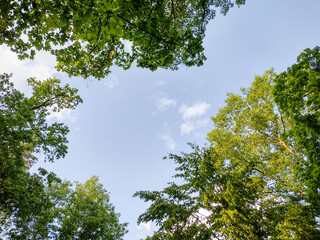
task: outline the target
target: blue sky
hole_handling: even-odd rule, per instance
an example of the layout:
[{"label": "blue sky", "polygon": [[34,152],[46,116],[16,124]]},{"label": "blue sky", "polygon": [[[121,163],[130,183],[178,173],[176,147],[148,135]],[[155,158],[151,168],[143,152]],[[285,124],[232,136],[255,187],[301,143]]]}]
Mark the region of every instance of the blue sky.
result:
[{"label": "blue sky", "polygon": [[70,128],[69,141],[69,153],[65,159],[61,159],[53,163],[44,163],[40,160],[37,167],[41,165],[57,173],[61,178],[83,182],[93,175],[99,176],[100,181],[110,193],[112,202],[120,213],[122,222],[129,222],[129,232],[126,236],[125,240],[136,240],[144,237],[155,229],[153,224],[136,225],[136,221],[149,205],[137,199],[132,198],[133,192],[141,190],[160,190],[165,187],[167,182],[172,181],[175,167],[171,161],[161,159],[169,152],[178,153],[182,151],[189,152],[187,141],[201,145],[206,144],[206,135],[213,127],[210,119],[224,104],[227,92],[239,92],[240,87],[248,87],[255,77],[272,67],[279,73],[295,62],[296,58],[303,49],[319,46],[320,0],[301,1],[297,0],[248,0],[244,7],[231,9],[227,16],[218,15],[207,27],[205,42],[205,53],[208,59],[202,67],[181,67],[178,71],[160,70],[153,72],[133,67],[126,71],[114,68],[110,76],[100,81],[92,79],[68,78],[65,74],[57,73],[54,68],[55,61],[53,57],[43,53],[37,55],[34,61],[19,61],[5,46],[0,46],[0,72],[12,72],[14,81],[19,89],[26,91],[25,79],[32,76],[43,78],[54,76],[61,78],[63,82],[77,88],[84,101],[75,111],[66,111],[52,116],[52,120],[65,122]]}]

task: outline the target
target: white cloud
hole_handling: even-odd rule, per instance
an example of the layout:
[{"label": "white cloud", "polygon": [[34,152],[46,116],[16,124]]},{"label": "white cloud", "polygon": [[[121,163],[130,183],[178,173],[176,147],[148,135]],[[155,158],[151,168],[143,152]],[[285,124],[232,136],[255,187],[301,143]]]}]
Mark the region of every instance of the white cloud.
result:
[{"label": "white cloud", "polygon": [[190,134],[194,129],[195,131],[195,126],[193,125],[196,125],[192,122],[190,121],[186,121],[184,122],[180,125],[180,129],[181,135]]},{"label": "white cloud", "polygon": [[176,146],[176,144],[172,138],[167,134],[160,134],[161,139],[165,141],[166,145],[169,150],[174,150]]},{"label": "white cloud", "polygon": [[125,52],[130,53],[128,54],[132,54],[132,50],[133,42],[128,40],[122,39],[119,40],[124,44],[124,48]]},{"label": "white cloud", "polygon": [[199,120],[198,118],[202,116],[206,113],[210,106],[211,105],[205,102],[199,102],[189,106],[185,105],[185,104],[180,107],[179,112],[182,116],[183,121],[181,125],[180,126],[180,131],[181,135],[189,134],[198,128],[203,126],[207,124],[209,120],[203,119],[205,120]]},{"label": "white cloud", "polygon": [[137,226],[137,230],[141,231],[145,231],[150,232],[151,228],[151,222],[148,222],[146,223],[143,222],[141,223]]},{"label": "white cloud", "polygon": [[[15,85],[16,88],[25,93],[30,94],[31,90],[28,86],[26,80],[31,77],[34,77],[38,80],[45,80],[51,77],[57,72],[54,67],[56,64],[55,56],[52,55],[46,52],[37,52],[34,60],[19,60],[16,54],[11,51],[7,46],[2,45],[0,48],[0,57],[1,74],[4,72],[9,73],[13,73],[11,80]],[[75,111],[70,109],[64,109],[58,112],[49,111],[51,115],[47,116],[47,120],[54,119],[61,121],[67,120],[73,123],[76,121],[77,117]]]},{"label": "white cloud", "polygon": [[[205,126],[209,123],[209,119],[201,119],[199,120],[185,120],[180,126],[180,131],[182,136],[188,134],[189,134],[195,130]],[[198,134],[196,133],[195,133],[196,135]]]},{"label": "white cloud", "polygon": [[207,224],[208,219],[211,214],[211,212],[205,209],[201,208],[200,208],[198,212],[193,215],[191,215],[189,219],[190,221],[190,223],[200,224],[204,224],[208,226],[209,228],[209,224]]},{"label": "white cloud", "polygon": [[166,81],[162,80],[157,80],[156,83],[157,86],[162,86],[166,85]]},{"label": "white cloud", "polygon": [[165,96],[163,96],[157,99],[157,107],[160,111],[164,111],[171,107],[175,107],[176,105],[176,100],[174,99],[170,99]]},{"label": "white cloud", "polygon": [[119,81],[116,75],[114,74],[110,74],[104,79],[103,80],[103,85],[110,89],[111,89],[119,85]]},{"label": "white cloud", "polygon": [[14,73],[11,79],[14,83],[17,88],[22,91],[27,91],[27,87],[26,80],[31,77],[35,77],[39,80],[44,80],[48,78],[53,76],[56,71],[54,67],[56,64],[55,57],[48,53],[44,52],[38,52],[36,55],[34,60],[29,60],[27,59],[22,61],[18,59],[17,55],[11,51],[7,46],[2,45],[0,48],[0,54],[1,58],[0,59],[1,73],[5,72],[8,73]]},{"label": "white cloud", "polygon": [[179,112],[181,115],[182,113],[182,118],[185,120],[202,116],[208,110],[210,106],[211,105],[205,102],[198,102],[191,106],[183,105],[180,107]]},{"label": "white cloud", "polygon": [[66,120],[72,123],[75,123],[77,120],[77,115],[75,111],[76,110],[68,109],[63,109],[58,112],[57,112],[50,111],[50,113],[47,117],[47,120],[55,119],[59,121],[64,121]]},{"label": "white cloud", "polygon": [[199,210],[199,214],[205,217],[211,216],[210,215],[210,211],[206,210],[208,209],[200,208]]}]

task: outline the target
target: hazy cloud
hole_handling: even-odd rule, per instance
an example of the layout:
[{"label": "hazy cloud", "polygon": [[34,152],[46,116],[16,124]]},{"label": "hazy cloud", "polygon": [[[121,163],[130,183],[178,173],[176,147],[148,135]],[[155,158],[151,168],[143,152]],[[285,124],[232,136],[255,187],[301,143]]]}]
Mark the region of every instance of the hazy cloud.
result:
[{"label": "hazy cloud", "polygon": [[161,139],[165,141],[166,145],[169,150],[174,150],[176,146],[176,144],[172,138],[167,134],[160,134]]},{"label": "hazy cloud", "polygon": [[171,107],[175,107],[177,103],[175,99],[170,99],[165,96],[163,96],[157,99],[157,107],[160,111],[164,111]]},{"label": "hazy cloud", "polygon": [[166,80],[165,82],[162,78],[161,80],[157,80],[156,83],[157,86],[162,86],[166,85]]},{"label": "hazy cloud", "polygon": [[182,116],[183,121],[181,125],[180,126],[180,131],[181,135],[189,134],[197,128],[201,127],[207,124],[209,122],[206,120],[197,119],[202,116],[206,113],[210,106],[211,105],[205,102],[199,102],[189,106],[184,104],[179,108],[179,112]]},{"label": "hazy cloud", "polygon": [[190,121],[186,121],[184,122],[180,125],[180,129],[181,135],[183,135],[191,133],[195,128],[194,123]]},{"label": "hazy cloud", "polygon": [[145,223],[144,222],[140,223],[137,227],[137,230],[141,231],[145,231],[150,232],[151,228],[151,223],[149,222]]},{"label": "hazy cloud", "polygon": [[5,46],[0,46],[0,54],[1,58],[0,59],[1,71],[8,73],[14,73],[11,79],[19,90],[26,90],[27,88],[26,80],[31,77],[35,77],[39,80],[44,80],[48,78],[53,76],[56,71],[54,67],[56,63],[55,57],[48,53],[44,52],[38,52],[36,55],[34,60],[29,60],[27,59],[22,61],[18,59],[17,55],[15,53],[11,52],[9,48]]},{"label": "hazy cloud", "polygon": [[110,89],[111,89],[119,85],[119,81],[116,75],[114,74],[110,74],[104,79],[103,80],[103,85]]},{"label": "hazy cloud", "polygon": [[124,51],[130,54],[132,54],[132,50],[133,42],[128,40],[122,39],[119,40],[124,44]]},{"label": "hazy cloud", "polygon": [[51,112],[50,113],[47,117],[46,116],[47,120],[55,119],[53,120],[64,121],[66,120],[72,123],[75,123],[77,120],[77,112],[76,114],[75,110],[69,109],[63,109],[58,112],[49,111]]},{"label": "hazy cloud", "polygon": [[182,116],[183,119],[185,120],[202,116],[208,110],[210,106],[211,105],[205,102],[199,102],[197,103],[196,103],[191,106],[189,106],[185,105],[185,104],[180,107],[179,112]]}]

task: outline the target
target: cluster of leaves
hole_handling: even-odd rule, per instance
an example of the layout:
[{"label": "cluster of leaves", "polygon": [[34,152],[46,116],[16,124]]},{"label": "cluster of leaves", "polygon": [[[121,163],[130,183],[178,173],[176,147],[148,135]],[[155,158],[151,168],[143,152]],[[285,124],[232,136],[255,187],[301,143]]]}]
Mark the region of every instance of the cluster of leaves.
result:
[{"label": "cluster of leaves", "polygon": [[[318,239],[320,234],[320,141],[320,48],[306,49],[298,58],[298,62],[279,75],[269,70],[262,76],[257,76],[251,87],[242,90],[242,95],[229,94],[226,104],[212,120],[215,128],[207,135],[211,145],[202,149],[191,144],[193,151],[187,154],[168,156],[178,164],[176,178],[183,179],[182,184],[172,183],[162,191],[140,191],[134,195],[152,203],[145,213],[140,216],[138,222],[154,221],[161,227],[149,239]],[[57,68],[73,76],[104,78],[110,71],[110,67],[115,64],[127,70],[135,60],[138,67],[154,70],[160,67],[176,70],[180,66],[201,66],[205,60],[203,42],[206,26],[216,13],[216,7],[225,15],[233,5],[243,5],[246,0],[99,0],[72,1],[44,0],[6,0],[1,2],[0,15],[0,44],[7,44],[21,59],[34,58],[36,51],[45,50],[56,56],[58,63]],[[15,89],[9,81],[10,75],[2,74],[0,80],[0,229],[5,239],[121,239],[125,232],[126,223],[121,225],[107,194],[94,176],[84,184],[76,183],[74,190],[70,182],[62,181],[53,174],[41,169],[38,174],[31,174],[27,171],[37,160],[36,155],[41,152],[49,162],[62,157],[67,153],[67,126],[59,123],[48,124],[46,120],[50,110],[59,111],[65,108],[73,109],[82,101],[74,88],[59,86],[59,80],[54,78],[43,82],[32,79],[27,80],[33,88],[32,97],[27,97]],[[126,45],[132,45],[130,51],[126,50]]]},{"label": "cluster of leaves", "polygon": [[[274,97],[275,85],[283,75],[277,76],[271,69],[262,76],[257,76],[251,87],[241,90],[243,95],[229,94],[224,108],[213,118],[214,128],[208,135],[208,139],[211,145],[202,149],[197,146],[191,145],[193,151],[188,154],[184,153],[180,155],[170,154],[169,158],[174,160],[178,164],[176,178],[182,179],[182,184],[172,183],[162,191],[139,191],[134,196],[151,202],[151,206],[139,217],[138,222],[154,221],[160,228],[148,239],[284,239],[318,239],[320,232],[319,214],[310,194],[313,189],[309,186],[305,171],[309,167],[302,167],[315,162],[309,152],[312,149],[300,143],[304,135],[296,135],[297,121],[301,120],[278,106]],[[309,112],[315,119],[319,113],[316,103],[319,98],[319,93],[315,100],[301,98],[314,110]],[[310,69],[305,69],[311,76],[308,82],[319,83],[319,76]],[[285,104],[294,107],[300,106],[286,99]],[[298,60],[305,63],[309,60],[302,54]],[[319,144],[319,139],[317,135],[314,140]],[[315,183],[317,191],[320,184]],[[293,79],[290,84],[296,84]],[[305,108],[305,102],[300,107]],[[317,194],[319,200],[319,190]]]},{"label": "cluster of leaves", "polygon": [[[207,23],[214,17],[216,12],[215,8],[219,8],[224,15],[232,6],[245,4],[245,0],[189,0],[185,1],[169,0],[80,0],[69,1],[51,0],[20,0],[18,1],[4,1],[0,9],[0,44],[7,44],[21,59],[34,57],[36,51],[45,50],[56,56],[58,62],[57,69],[64,71],[70,75],[87,77],[91,75],[97,78],[102,78],[110,72],[110,67],[114,64],[128,70],[135,59],[138,67],[147,68],[155,71],[158,67],[176,69],[182,64],[187,66],[202,65],[206,58],[203,53],[204,49],[202,45]],[[125,42],[132,44],[131,53],[125,50]]]},{"label": "cluster of leaves", "polygon": [[38,174],[31,174],[28,170],[37,160],[39,153],[49,161],[53,161],[66,155],[68,142],[66,136],[69,131],[68,127],[60,123],[48,124],[47,118],[51,111],[56,112],[66,109],[74,109],[82,100],[77,94],[77,90],[68,86],[60,87],[60,80],[53,78],[41,82],[32,78],[27,81],[32,87],[31,97],[27,97],[22,93],[14,88],[13,84],[9,81],[10,75],[3,73],[0,77],[0,210],[0,235],[6,239],[121,239],[126,232],[126,224],[119,224],[119,214],[115,213],[114,208],[109,201],[109,196],[96,177],[89,179],[84,185],[76,183],[74,190],[69,182],[62,181],[53,174],[41,168]]},{"label": "cluster of leaves", "polygon": [[313,205],[319,216],[320,214],[320,140],[320,56],[320,46],[313,49],[307,49],[298,56],[297,63],[288,68],[286,71],[278,75],[275,81],[274,93],[276,102],[280,107],[283,112],[292,117],[293,125],[290,134],[295,137],[297,144],[300,148],[305,150],[306,158],[300,162],[299,171],[302,177],[306,182],[309,200]]},{"label": "cluster of leaves", "polygon": [[24,205],[15,210],[11,217],[4,221],[4,228],[2,234],[7,239],[105,239],[116,240],[121,239],[126,232],[126,228],[127,224],[119,224],[119,214],[115,213],[113,205],[109,201],[109,195],[98,182],[98,177],[93,177],[84,184],[76,183],[74,190],[71,183],[67,181],[62,181],[52,173],[48,173],[45,169],[40,169],[40,174],[28,175],[28,181],[37,184],[31,189],[26,189],[27,197],[23,197]]},{"label": "cluster of leaves", "polygon": [[78,90],[70,88],[67,84],[64,88],[59,86],[59,80],[54,78],[41,82],[32,78],[27,81],[33,88],[32,97],[27,97],[22,93],[14,88],[13,83],[9,82],[10,75],[6,74],[0,74],[0,136],[1,140],[0,151],[0,206],[4,206],[9,209],[15,197],[17,183],[21,177],[30,166],[35,163],[37,159],[34,154],[42,152],[49,162],[64,156],[67,152],[67,140],[66,136],[69,131],[68,127],[60,123],[47,124],[46,117],[50,114],[49,110],[57,112],[64,108],[73,109],[78,103],[82,102],[81,98],[76,94]]}]

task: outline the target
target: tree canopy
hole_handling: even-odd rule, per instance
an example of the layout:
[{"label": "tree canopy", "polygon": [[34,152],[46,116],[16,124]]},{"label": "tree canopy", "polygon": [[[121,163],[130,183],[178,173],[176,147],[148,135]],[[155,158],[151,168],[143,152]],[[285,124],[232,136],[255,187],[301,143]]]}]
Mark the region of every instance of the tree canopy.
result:
[{"label": "tree canopy", "polygon": [[288,68],[285,72],[279,74],[275,80],[275,86],[274,90],[275,100],[280,107],[282,111],[291,117],[293,122],[292,128],[289,134],[295,138],[299,148],[304,149],[307,158],[300,162],[298,170],[303,178],[305,179],[309,198],[317,212],[320,216],[320,200],[319,196],[320,190],[320,107],[320,47],[318,46],[313,49],[307,49],[302,52],[297,59],[297,63]]},{"label": "tree canopy", "polygon": [[[204,54],[203,40],[207,23],[215,16],[217,7],[225,15],[232,6],[245,4],[245,0],[190,0],[186,1],[166,0],[89,0],[83,1],[33,0],[7,1],[2,2],[0,10],[0,44],[6,44],[22,59],[28,58],[32,59],[37,51],[43,50],[55,55],[58,63],[57,68],[73,76],[104,78],[110,71],[110,67],[115,64],[125,69],[129,68],[135,60],[138,67],[147,68],[151,70],[162,68],[178,69],[179,65],[194,66],[200,66],[206,58]],[[126,43],[132,46],[129,52],[124,48]]]},{"label": "tree canopy", "polygon": [[11,217],[6,219],[2,235],[9,239],[98,239],[117,240],[121,239],[127,231],[126,228],[127,224],[119,223],[119,214],[115,212],[114,207],[110,202],[109,195],[99,182],[97,177],[93,177],[86,181],[85,184],[76,183],[74,188],[69,181],[63,181],[57,177],[53,173],[49,173],[43,169],[40,169],[40,175],[34,174],[29,176],[38,182],[38,191],[30,191],[34,199],[26,197],[24,199],[26,207],[16,209]]},{"label": "tree canopy", "polygon": [[9,82],[10,75],[6,74],[0,74],[0,136],[1,140],[0,151],[0,206],[7,210],[14,207],[15,195],[18,191],[14,188],[19,187],[19,181],[24,178],[25,173],[37,160],[37,154],[41,153],[49,162],[64,156],[67,152],[67,140],[66,136],[69,131],[68,127],[61,123],[56,123],[49,124],[46,118],[49,114],[50,110],[57,112],[63,109],[73,109],[82,101],[78,94],[76,89],[70,88],[67,84],[64,88],[59,85],[60,80],[53,78],[42,82],[32,78],[27,81],[32,87],[32,97],[27,97],[22,93],[14,88],[13,83]]},{"label": "tree canopy", "polygon": [[0,149],[0,236],[9,239],[121,239],[126,232],[126,224],[119,223],[119,217],[109,199],[109,195],[99,182],[97,177],[93,177],[84,184],[76,183],[74,189],[70,182],[61,180],[53,173],[49,173],[44,169],[39,169],[39,174],[29,172],[30,168],[40,157],[44,157],[48,161],[53,161],[66,155],[68,142],[66,136],[69,131],[68,127],[61,123],[56,122],[49,124],[47,118],[51,111],[56,112],[66,109],[74,109],[82,100],[77,94],[77,90],[68,86],[60,87],[60,80],[53,78],[41,81],[32,78],[27,81],[32,87],[32,92],[29,98],[15,88],[8,74],[0,74],[0,136],[1,140]]},{"label": "tree canopy", "polygon": [[308,157],[306,149],[300,147],[295,137],[289,134],[295,123],[294,119],[280,110],[274,100],[273,92],[276,75],[272,70],[267,72],[262,76],[257,76],[251,87],[242,89],[242,95],[229,94],[225,105],[213,119],[214,128],[208,135],[208,140],[212,145],[202,148],[191,144],[193,152],[180,155],[170,154],[169,158],[174,160],[177,165],[175,178],[180,178],[179,184],[174,182],[161,191],[138,191],[135,196],[151,202],[151,206],[139,218],[138,222],[154,221],[160,227],[149,239],[317,239],[319,235],[319,214],[311,203],[307,183],[299,170],[300,162],[305,162]]},{"label": "tree canopy", "polygon": [[[320,229],[320,46],[300,53],[297,63],[278,75],[272,70],[266,71],[264,75],[257,76],[250,87],[241,89],[241,94],[228,94],[226,104],[212,120],[214,127],[208,135],[209,145],[202,148],[191,143],[191,153],[169,154],[168,158],[175,161],[178,181],[171,182],[161,191],[139,191],[133,195],[151,203],[150,207],[138,218],[138,223],[154,221],[160,228],[146,239],[258,239],[319,239]],[[181,66],[201,66],[205,60],[203,41],[207,25],[215,16],[218,10],[225,15],[232,7],[244,5],[246,0],[70,0],[3,0],[0,9],[0,44],[6,45],[22,59],[33,59],[38,51],[45,51],[55,56],[58,62],[56,68],[72,76],[103,78],[109,74],[113,65],[128,70],[134,62],[138,67],[154,70],[161,68],[176,70]],[[67,155],[67,139],[68,127],[61,123],[47,121],[50,111],[58,112],[64,109],[74,109],[82,100],[75,89],[67,85],[61,88],[59,80],[54,77],[40,82],[34,78],[27,79],[33,90],[30,97],[15,89],[8,74],[0,74],[0,237],[7,239],[123,239],[128,224],[119,222],[119,215],[110,201],[109,194],[98,181],[98,177],[93,177],[83,184],[64,181],[41,167],[38,173],[31,173],[30,169],[41,157],[52,162]]]}]

